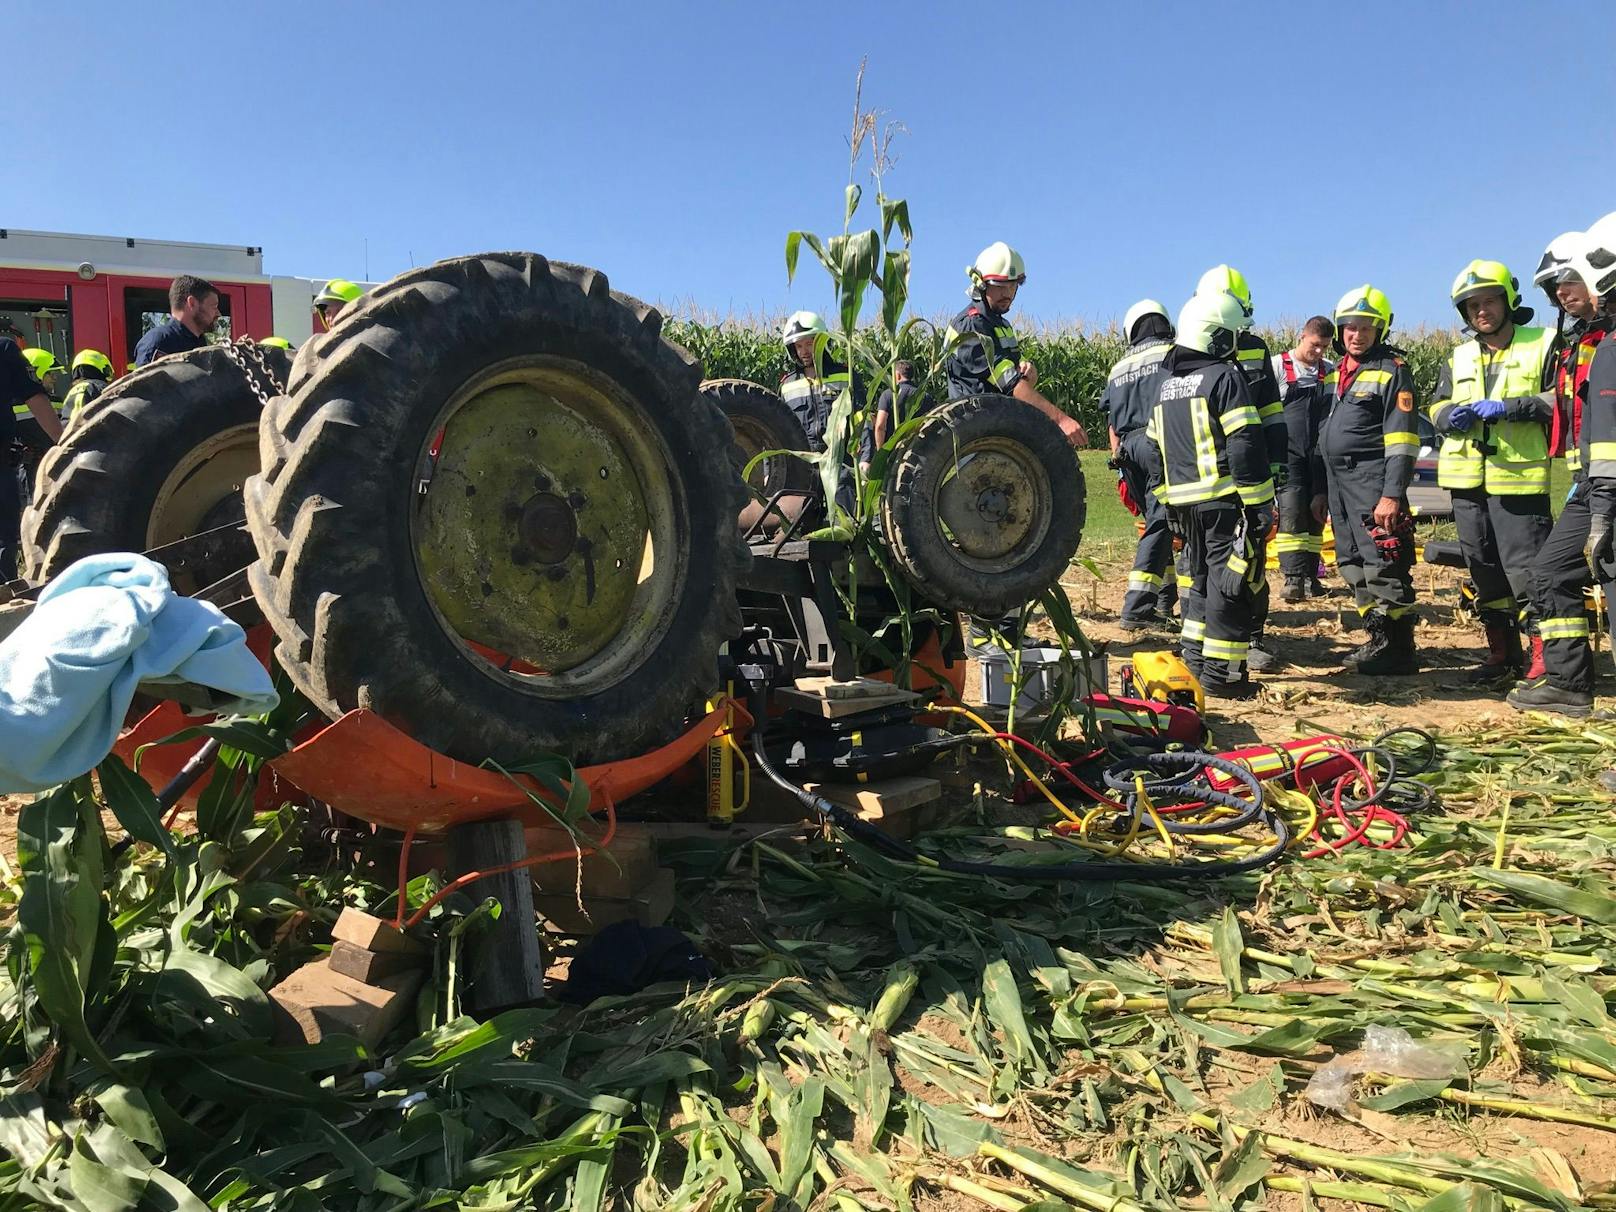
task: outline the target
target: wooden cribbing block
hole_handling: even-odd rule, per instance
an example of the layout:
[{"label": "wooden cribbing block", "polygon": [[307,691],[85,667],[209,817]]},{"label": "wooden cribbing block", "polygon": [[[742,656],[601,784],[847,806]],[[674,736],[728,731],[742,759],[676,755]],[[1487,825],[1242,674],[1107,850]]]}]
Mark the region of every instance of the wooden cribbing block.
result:
[{"label": "wooden cribbing block", "polygon": [[396,973],[372,985],[333,970],[324,958],[298,970],[268,992],[275,1023],[275,1041],[282,1044],[319,1043],[327,1034],[356,1036],[368,1049],[374,1049],[412,1007],[424,974],[418,969]]},{"label": "wooden cribbing block", "polygon": [[425,953],[396,951],[371,951],[342,940],[336,940],[327,960],[333,971],[369,984],[374,984],[396,974],[425,967],[429,957]]},{"label": "wooden cribbing block", "polygon": [[853,810],[862,818],[894,837],[907,839],[929,826],[933,814],[927,806],[942,797],[942,786],[939,780],[917,776],[902,776],[863,784],[810,784],[809,789],[833,802]]},{"label": "wooden cribbing block", "polygon": [[499,902],[503,912],[492,925],[487,945],[479,950],[465,995],[467,1007],[473,1014],[487,1016],[515,1007],[531,1005],[544,995],[545,954],[534,912],[532,879],[524,868],[502,870],[527,858],[526,832],[517,820],[470,821],[453,827],[448,832],[451,872],[457,877],[475,872],[492,872],[465,885],[465,894],[475,902],[489,897]]},{"label": "wooden cribbing block", "polygon": [[357,908],[344,907],[332,931],[334,940],[348,943],[357,948],[373,952],[387,952],[417,955],[424,954],[425,948],[420,942],[406,935],[390,922],[365,913]]},{"label": "wooden cribbing block", "polygon": [[[650,833],[631,826],[620,826],[607,849],[584,855],[581,861],[582,890],[585,897],[630,899],[655,879],[658,871],[655,842]],[[572,896],[580,879],[580,861],[575,855],[536,865],[531,869],[534,883],[541,894]],[[553,831],[530,830],[528,844],[531,852],[536,852],[541,844],[557,851]],[[533,834],[544,834],[537,841]]]},{"label": "wooden cribbing block", "polygon": [[[835,683],[825,679],[799,679],[795,689],[783,688],[773,692],[774,701],[792,709],[825,718],[834,719],[900,704],[919,702],[921,696],[886,683],[863,679],[848,683]],[[821,683],[826,685],[813,685],[813,689],[804,689],[805,684]],[[835,692],[828,691],[826,687],[837,687]]]},{"label": "wooden cribbing block", "polygon": [[633,919],[648,927],[664,924],[672,912],[675,896],[675,875],[670,868],[658,868],[652,878],[628,897],[583,896],[583,907],[587,914],[581,912],[571,883],[561,890],[547,891],[535,897],[535,908],[549,931],[574,936],[589,936],[615,922]]},{"label": "wooden cribbing block", "polygon": [[828,676],[811,676],[798,678],[793,682],[796,691],[830,700],[853,699],[918,699],[919,695],[898,687],[891,683],[868,678],[856,678],[849,681],[839,682]]},{"label": "wooden cribbing block", "polygon": [[861,816],[876,819],[928,803],[941,797],[943,784],[937,779],[919,776],[900,776],[895,778],[859,784],[807,784],[809,790],[833,802],[857,810]]}]

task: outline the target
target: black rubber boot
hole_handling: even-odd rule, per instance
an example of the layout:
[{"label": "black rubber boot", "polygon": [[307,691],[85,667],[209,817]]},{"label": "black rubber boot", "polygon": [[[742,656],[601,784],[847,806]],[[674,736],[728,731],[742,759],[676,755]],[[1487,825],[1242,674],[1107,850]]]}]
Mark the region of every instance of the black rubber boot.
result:
[{"label": "black rubber boot", "polygon": [[1556,686],[1546,678],[1534,684],[1518,686],[1510,692],[1505,701],[1518,710],[1540,710],[1577,718],[1587,717],[1593,709],[1593,694],[1581,693]]},{"label": "black rubber boot", "polygon": [[1288,603],[1297,603],[1305,601],[1309,597],[1309,592],[1306,578],[1286,576],[1279,595],[1281,600]]},{"label": "black rubber boot", "polygon": [[1154,612],[1150,614],[1132,617],[1124,616],[1119,620],[1119,626],[1123,631],[1133,632],[1154,630],[1171,629],[1174,625],[1172,620]]},{"label": "black rubber boot", "polygon": [[1506,623],[1489,622],[1484,625],[1488,646],[1488,656],[1482,663],[1466,675],[1466,680],[1477,685],[1493,685],[1513,682],[1523,671],[1523,652],[1520,633],[1516,627]]},{"label": "black rubber boot", "polygon": [[1258,685],[1247,678],[1234,682],[1203,682],[1203,689],[1207,698],[1227,700],[1247,700],[1256,696]]},{"label": "black rubber boot", "polygon": [[1283,669],[1285,663],[1269,644],[1265,636],[1260,635],[1252,638],[1248,647],[1247,666],[1252,673],[1270,673]]},{"label": "black rubber boot", "polygon": [[1343,667],[1349,671],[1356,671],[1362,662],[1379,654],[1387,646],[1386,621],[1384,614],[1376,612],[1364,616],[1364,624],[1369,634],[1367,639],[1363,643],[1343,657]]},{"label": "black rubber boot", "polygon": [[1378,648],[1361,659],[1355,668],[1359,674],[1373,676],[1405,676],[1419,673],[1419,663],[1414,641],[1414,616],[1408,615],[1393,619],[1383,616],[1371,615],[1379,622],[1378,631],[1380,641]]}]

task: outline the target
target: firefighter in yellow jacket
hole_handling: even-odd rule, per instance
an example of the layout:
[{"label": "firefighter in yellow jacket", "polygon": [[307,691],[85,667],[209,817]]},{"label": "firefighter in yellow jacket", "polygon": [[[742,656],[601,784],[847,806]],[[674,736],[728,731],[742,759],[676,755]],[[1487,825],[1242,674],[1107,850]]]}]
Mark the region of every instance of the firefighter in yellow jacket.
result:
[{"label": "firefighter in yellow jacket", "polygon": [[1529,609],[1532,565],[1553,527],[1549,496],[1549,433],[1554,407],[1553,389],[1557,335],[1552,329],[1526,326],[1532,310],[1522,307],[1518,283],[1505,264],[1477,259],[1460,271],[1450,292],[1454,306],[1475,336],[1457,345],[1443,368],[1429,415],[1439,435],[1438,484],[1450,491],[1463,557],[1475,587],[1489,654],[1471,676],[1476,683],[1508,686],[1523,673],[1522,623],[1536,635]]}]

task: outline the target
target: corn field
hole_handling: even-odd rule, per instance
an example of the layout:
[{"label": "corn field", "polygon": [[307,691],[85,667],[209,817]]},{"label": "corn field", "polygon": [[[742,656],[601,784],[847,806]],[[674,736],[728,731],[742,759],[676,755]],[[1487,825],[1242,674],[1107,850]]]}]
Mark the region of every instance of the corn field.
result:
[{"label": "corn field", "polygon": [[[1076,326],[1046,326],[1035,324],[1019,329],[1024,356],[1039,369],[1040,390],[1096,434],[1101,419],[1097,404],[1110,367],[1125,353],[1126,344],[1116,327],[1092,331]],[[673,340],[702,357],[708,378],[740,378],[774,387],[784,370],[784,357],[777,335],[779,326],[750,319],[685,319],[670,321],[665,332]],[[1410,333],[1394,333],[1394,343],[1406,354],[1424,401],[1434,391],[1441,362],[1458,337],[1454,330],[1423,328]],[[899,355],[915,362],[919,374],[932,376],[926,386],[936,394],[942,394],[942,380],[935,372],[948,319],[944,317],[913,329]],[[1290,347],[1297,333],[1294,327],[1258,330],[1274,353]],[[885,356],[886,335],[873,327],[861,335]]]}]

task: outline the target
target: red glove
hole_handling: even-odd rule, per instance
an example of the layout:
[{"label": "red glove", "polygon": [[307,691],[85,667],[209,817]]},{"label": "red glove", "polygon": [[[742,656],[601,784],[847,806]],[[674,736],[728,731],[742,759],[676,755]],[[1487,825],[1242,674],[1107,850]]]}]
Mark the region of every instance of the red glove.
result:
[{"label": "red glove", "polygon": [[1142,509],[1133,499],[1125,477],[1119,476],[1117,483],[1118,496],[1120,501],[1130,514],[1136,517],[1142,516]]}]

